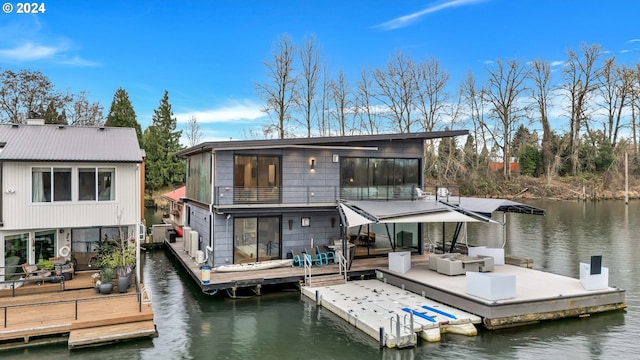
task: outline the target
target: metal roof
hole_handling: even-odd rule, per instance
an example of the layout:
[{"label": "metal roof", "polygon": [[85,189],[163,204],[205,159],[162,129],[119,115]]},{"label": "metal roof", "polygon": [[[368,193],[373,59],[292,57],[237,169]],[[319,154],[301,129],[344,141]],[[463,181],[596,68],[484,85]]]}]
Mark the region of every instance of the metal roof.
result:
[{"label": "metal roof", "polygon": [[183,157],[207,151],[241,149],[279,148],[313,146],[363,146],[368,144],[361,144],[376,141],[387,141],[415,139],[422,139],[422,140],[457,136],[468,135],[468,130],[454,130],[452,131],[418,132],[414,133],[377,134],[369,135],[340,136],[330,137],[320,137],[298,138],[276,139],[247,140],[207,142],[188,148],[177,153],[177,155]]},{"label": "metal roof", "polygon": [[56,125],[0,124],[0,161],[58,161],[91,162],[135,162],[139,163],[143,161],[144,151],[140,149],[135,129],[131,128],[70,126]]}]

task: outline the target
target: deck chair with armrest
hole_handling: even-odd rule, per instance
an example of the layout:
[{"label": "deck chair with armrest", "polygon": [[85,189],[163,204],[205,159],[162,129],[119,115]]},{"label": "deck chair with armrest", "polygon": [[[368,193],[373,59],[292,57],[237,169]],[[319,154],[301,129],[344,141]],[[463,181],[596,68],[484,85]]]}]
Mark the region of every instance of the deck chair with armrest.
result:
[{"label": "deck chair with armrest", "polygon": [[305,249],[305,251],[310,261],[314,264],[318,266],[322,266],[324,262],[325,264],[323,257],[317,252],[315,247],[310,247],[312,248]]},{"label": "deck chair with armrest", "polygon": [[303,267],[304,265],[304,256],[305,256],[300,249],[293,248],[291,250],[293,262],[292,260],[292,267]]},{"label": "deck chair with armrest", "polygon": [[336,263],[335,254],[336,253],[325,245],[322,246],[316,246],[316,249],[317,253],[321,255],[325,262],[325,264],[332,263]]},{"label": "deck chair with armrest", "polygon": [[30,280],[41,280],[37,282],[40,283],[52,275],[50,271],[42,269],[38,269],[38,265],[25,263],[21,265],[25,275],[25,279]]}]

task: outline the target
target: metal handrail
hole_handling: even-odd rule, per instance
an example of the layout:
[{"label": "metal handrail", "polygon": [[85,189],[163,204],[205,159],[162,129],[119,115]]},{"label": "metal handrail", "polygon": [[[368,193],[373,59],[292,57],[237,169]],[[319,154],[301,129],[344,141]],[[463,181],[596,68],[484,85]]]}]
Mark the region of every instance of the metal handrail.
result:
[{"label": "metal handrail", "polygon": [[339,270],[339,274],[343,276],[344,278],[345,284],[348,280],[347,266],[347,262],[346,257],[341,254],[336,253],[336,257],[338,258]]},{"label": "metal handrail", "polygon": [[304,272],[305,286],[309,286],[311,282],[311,272],[312,264],[310,258],[305,254],[303,254],[304,270]]}]

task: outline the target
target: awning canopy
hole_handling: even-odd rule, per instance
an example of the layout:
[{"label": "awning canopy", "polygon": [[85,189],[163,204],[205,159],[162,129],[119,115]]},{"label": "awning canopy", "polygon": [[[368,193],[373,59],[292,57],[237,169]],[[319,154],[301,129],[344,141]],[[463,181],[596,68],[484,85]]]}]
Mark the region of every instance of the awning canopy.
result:
[{"label": "awning canopy", "polygon": [[459,200],[457,204],[449,204],[455,207],[459,207],[465,210],[471,211],[478,214],[482,214],[486,216],[491,216],[492,213],[498,211],[516,213],[538,215],[544,215],[546,214],[545,210],[513,201],[504,199],[493,199],[469,197],[458,197]]},{"label": "awning canopy", "polygon": [[409,201],[405,200],[391,201],[353,201],[339,200],[339,209],[344,216],[347,227],[351,227],[374,223],[416,223],[439,222],[487,222],[500,223],[491,219],[491,214],[496,211],[541,215],[545,215],[545,210],[512,201],[500,199],[466,198],[461,197],[458,204],[432,200],[425,200]]},{"label": "awning canopy", "polygon": [[344,217],[347,227],[352,227],[374,223],[415,223],[438,222],[496,222],[482,215],[458,210],[446,204],[433,201],[424,201],[339,201],[339,207]]}]

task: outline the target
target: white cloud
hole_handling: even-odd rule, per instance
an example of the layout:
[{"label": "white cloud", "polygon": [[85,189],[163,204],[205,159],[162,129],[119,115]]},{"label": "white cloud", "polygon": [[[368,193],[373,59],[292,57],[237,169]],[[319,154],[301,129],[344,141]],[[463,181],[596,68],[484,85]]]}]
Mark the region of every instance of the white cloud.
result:
[{"label": "white cloud", "polygon": [[60,61],[60,63],[68,65],[79,66],[98,66],[101,64],[84,59],[83,59],[78,56],[74,56],[74,57],[66,59]]},{"label": "white cloud", "polygon": [[418,12],[396,18],[376,26],[385,30],[393,30],[411,25],[419,20],[423,16],[449,8],[469,5],[485,1],[487,0],[452,0],[450,1],[434,4]]},{"label": "white cloud", "polygon": [[28,42],[20,46],[8,49],[0,49],[0,59],[3,59],[11,61],[27,61],[38,60],[54,56],[65,49],[48,46],[39,45]]},{"label": "white cloud", "polygon": [[184,122],[191,118],[194,115],[199,123],[220,123],[243,122],[249,121],[265,117],[266,115],[261,109],[261,105],[260,105],[248,100],[241,101],[235,101],[216,108],[188,111],[175,114],[178,122]]}]

